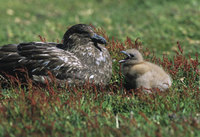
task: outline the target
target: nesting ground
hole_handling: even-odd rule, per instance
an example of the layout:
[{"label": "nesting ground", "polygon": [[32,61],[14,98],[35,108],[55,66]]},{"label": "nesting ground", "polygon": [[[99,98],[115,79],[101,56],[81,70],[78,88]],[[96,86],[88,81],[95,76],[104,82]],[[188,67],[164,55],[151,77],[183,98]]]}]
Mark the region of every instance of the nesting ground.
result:
[{"label": "nesting ground", "polygon": [[[41,1],[29,0],[2,0],[0,3],[0,45],[15,43],[33,41],[40,41],[38,35],[41,35],[49,41],[61,41],[61,38],[68,26],[80,23],[92,24],[97,27],[101,27],[106,31],[98,33],[105,36],[109,42],[107,47],[110,52],[113,59],[113,76],[109,86],[105,88],[100,89],[92,85],[86,85],[81,88],[57,88],[56,85],[43,88],[32,85],[31,80],[27,88],[22,88],[19,83],[9,89],[0,89],[0,136],[43,136],[47,135],[54,136],[64,136],[68,135],[75,136],[112,136],[200,136],[200,99],[199,64],[200,44],[200,23],[199,19],[200,11],[200,0],[168,0],[163,1],[155,0],[150,1],[132,0],[119,1],[101,0],[81,0],[77,1],[71,0],[45,0]],[[121,70],[117,61],[123,58],[118,51],[132,47],[139,48],[144,55],[145,59],[163,66],[165,70],[169,72],[173,79],[173,86],[165,93],[161,93],[150,95],[137,94],[128,92],[122,87],[123,77],[119,72]],[[119,128],[116,128],[116,114],[118,115],[119,121]],[[169,55],[162,57],[163,53]],[[141,38],[135,43],[136,38]],[[127,36],[133,40],[127,39]]]}]

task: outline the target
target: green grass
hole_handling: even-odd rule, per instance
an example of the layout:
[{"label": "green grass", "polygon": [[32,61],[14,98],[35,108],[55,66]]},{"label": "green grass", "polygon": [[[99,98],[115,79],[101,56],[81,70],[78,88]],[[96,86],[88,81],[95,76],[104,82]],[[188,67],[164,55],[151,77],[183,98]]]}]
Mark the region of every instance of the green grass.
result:
[{"label": "green grass", "polygon": [[[42,35],[49,41],[61,40],[66,29],[70,26],[79,23],[93,24],[94,26],[103,28],[110,39],[110,43],[107,46],[113,59],[120,60],[119,51],[124,48],[130,48],[130,42],[124,42],[127,36],[133,40],[140,37],[139,41],[143,43],[142,53],[148,53],[147,48],[158,57],[155,61],[153,54],[145,55],[146,59],[161,65],[169,72],[173,79],[173,86],[165,93],[159,93],[150,95],[127,93],[121,85],[122,77],[119,72],[119,65],[116,60],[113,63],[113,76],[109,86],[105,88],[101,89],[90,86],[70,88],[59,88],[55,86],[47,86],[47,88],[41,88],[30,83],[27,89],[19,86],[14,86],[8,89],[0,89],[0,136],[106,136],[167,136],[200,136],[200,89],[199,74],[197,71],[199,64],[198,55],[196,58],[195,53],[200,54],[200,0],[162,0],[164,1],[154,0],[150,1],[138,0],[111,1],[107,0],[81,0],[77,1],[71,0],[63,1],[65,0],[9,0],[5,1],[1,0],[0,3],[0,41],[1,45],[12,43],[16,43],[32,41],[40,41],[38,35]],[[179,41],[184,52],[181,54],[176,43]],[[163,53],[168,54],[169,60],[161,58]],[[119,119],[119,128],[116,128],[116,114]],[[119,41],[119,48],[114,47],[116,41]],[[192,60],[187,56],[191,54]],[[114,37],[113,44],[111,41],[112,37]],[[174,53],[177,50],[179,54]],[[120,46],[121,42],[124,47]]]},{"label": "green grass", "polygon": [[96,1],[90,0],[75,1],[71,0],[64,1],[64,0],[51,1],[47,0],[40,1],[28,0],[7,0],[6,2],[2,0],[0,3],[0,24],[2,28],[0,31],[0,37],[1,45],[9,43],[17,43],[27,41],[34,41],[38,40],[38,36],[39,34],[46,37],[50,41],[60,40],[68,26],[80,23],[92,24],[97,27],[101,27],[106,30],[110,38],[114,37],[120,40],[125,40],[127,36],[133,39],[140,38],[144,46],[149,48],[160,56],[164,53],[173,54],[173,52],[176,48],[176,42],[180,41],[187,55],[189,52],[193,57],[196,51],[200,53],[199,39],[200,37],[200,23],[199,19],[200,9],[200,2],[197,0],[189,0],[191,1],[183,0],[167,0],[161,1],[155,0],[149,1],[139,0],[133,1],[129,0],[121,1],[97,0]]}]

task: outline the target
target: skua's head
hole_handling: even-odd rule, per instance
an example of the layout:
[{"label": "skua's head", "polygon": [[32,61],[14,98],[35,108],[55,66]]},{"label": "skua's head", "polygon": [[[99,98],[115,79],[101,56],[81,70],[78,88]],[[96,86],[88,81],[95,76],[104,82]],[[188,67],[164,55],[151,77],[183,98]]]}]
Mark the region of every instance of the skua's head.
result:
[{"label": "skua's head", "polygon": [[[66,32],[63,37],[63,46],[65,46],[67,48],[71,48],[75,45],[73,44],[80,45],[85,45],[89,42],[91,41],[94,42],[94,46],[101,51],[101,48],[97,45],[100,44],[106,44],[106,41],[104,37],[103,39],[103,37],[96,34],[91,26],[84,24],[77,24],[69,28]],[[80,44],[77,44],[78,43]]]}]

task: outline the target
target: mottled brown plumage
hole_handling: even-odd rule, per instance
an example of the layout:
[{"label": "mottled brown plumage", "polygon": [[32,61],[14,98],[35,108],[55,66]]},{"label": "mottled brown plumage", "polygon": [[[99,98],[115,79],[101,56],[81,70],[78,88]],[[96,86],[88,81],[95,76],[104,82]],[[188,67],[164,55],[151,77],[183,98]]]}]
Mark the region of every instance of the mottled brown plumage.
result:
[{"label": "mottled brown plumage", "polygon": [[87,82],[98,84],[106,84],[110,81],[112,70],[112,63],[110,55],[106,48],[105,49],[106,40],[102,37],[96,34],[90,26],[83,24],[78,24],[73,26],[67,30],[63,37],[63,44],[52,43],[48,42],[31,42],[27,43],[13,44],[5,45],[0,48],[0,71],[10,74],[18,73],[15,69],[23,67],[27,68],[29,74],[32,79],[37,82],[44,83],[45,79],[49,79],[48,76],[48,72],[50,72],[55,76],[57,80],[63,83],[68,82],[69,84],[74,83],[81,84]]},{"label": "mottled brown plumage", "polygon": [[121,52],[124,53],[127,57],[119,62],[122,63],[122,73],[124,74],[127,88],[134,88],[132,89],[141,88],[142,86],[144,92],[151,92],[152,89],[157,89],[157,87],[160,91],[164,91],[170,87],[172,83],[172,79],[170,77],[162,68],[157,65],[143,60],[142,54],[137,50],[135,49],[130,49]]}]

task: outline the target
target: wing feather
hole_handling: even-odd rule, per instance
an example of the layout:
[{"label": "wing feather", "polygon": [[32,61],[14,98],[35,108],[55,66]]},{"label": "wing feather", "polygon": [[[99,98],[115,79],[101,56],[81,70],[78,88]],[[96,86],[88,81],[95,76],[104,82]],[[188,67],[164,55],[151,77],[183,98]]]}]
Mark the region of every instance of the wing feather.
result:
[{"label": "wing feather", "polygon": [[17,44],[7,44],[9,45],[5,45],[1,47],[0,48],[0,65],[1,71],[9,71],[14,69],[12,68],[15,68],[19,66],[19,65],[18,61],[24,58],[25,57],[20,56],[17,52]]},{"label": "wing feather", "polygon": [[[75,75],[75,77],[79,78],[80,76],[75,73],[77,72],[78,74],[81,70],[85,69],[81,62],[80,61],[74,54],[62,49],[58,48],[56,43],[37,43],[32,42],[30,43],[23,43],[18,45],[18,53],[21,57],[22,56],[26,58],[21,62],[26,62],[26,65],[28,69],[32,74],[33,75],[40,75],[44,76],[47,75],[48,71],[49,71],[58,78],[61,79],[66,79]],[[72,74],[70,73],[75,72]]]}]

